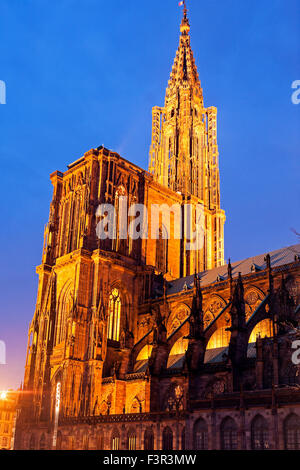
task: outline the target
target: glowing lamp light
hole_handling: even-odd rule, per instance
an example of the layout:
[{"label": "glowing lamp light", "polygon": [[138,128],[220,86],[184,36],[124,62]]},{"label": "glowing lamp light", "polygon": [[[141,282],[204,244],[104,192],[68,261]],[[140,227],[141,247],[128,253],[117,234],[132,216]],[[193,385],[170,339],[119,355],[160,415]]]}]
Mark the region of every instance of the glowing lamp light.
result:
[{"label": "glowing lamp light", "polygon": [[7,392],[6,391],[2,391],[1,393],[0,391],[0,398],[1,400],[5,400],[7,397]]}]

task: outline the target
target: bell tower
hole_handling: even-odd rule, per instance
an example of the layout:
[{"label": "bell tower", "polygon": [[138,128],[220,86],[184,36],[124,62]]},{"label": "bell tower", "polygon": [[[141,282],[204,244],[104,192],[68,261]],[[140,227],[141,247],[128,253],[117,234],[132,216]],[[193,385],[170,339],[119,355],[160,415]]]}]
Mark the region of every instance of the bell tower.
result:
[{"label": "bell tower", "polygon": [[203,205],[205,216],[205,242],[201,269],[210,269],[224,264],[224,233],[225,213],[220,208],[220,192],[219,159],[217,140],[217,109],[212,107],[205,108],[201,85],[190,42],[190,25],[185,1],[183,15],[180,27],[180,39],[166,92],[164,107],[154,106],[152,113],[152,140],[150,150],[149,172],[153,175],[154,180],[178,193]]}]

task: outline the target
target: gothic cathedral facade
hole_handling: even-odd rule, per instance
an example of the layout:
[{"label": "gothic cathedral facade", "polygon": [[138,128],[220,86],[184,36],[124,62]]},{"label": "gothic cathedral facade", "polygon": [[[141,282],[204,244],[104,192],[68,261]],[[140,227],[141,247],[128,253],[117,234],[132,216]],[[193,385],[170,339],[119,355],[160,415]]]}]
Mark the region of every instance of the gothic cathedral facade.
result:
[{"label": "gothic cathedral facade", "polygon": [[[225,214],[220,205],[219,155],[217,141],[217,111],[215,107],[205,107],[202,90],[190,43],[190,26],[185,7],[180,29],[180,40],[166,93],[164,107],[153,107],[149,171],[144,170],[104,147],[90,150],[63,173],[57,171],[51,175],[53,194],[45,236],[42,263],[37,269],[39,280],[36,307],[30,327],[23,389],[16,432],[15,447],[21,449],[228,449],[300,448],[300,390],[299,367],[292,359],[294,341],[298,334],[300,310],[300,245],[237,263],[224,265],[224,232]],[[117,213],[125,199],[128,211],[132,204],[142,205],[148,209],[153,206],[180,207],[183,237],[175,238],[175,215],[171,214],[167,228],[159,217],[156,237],[98,237],[99,205],[113,205]],[[186,204],[203,209],[203,244],[189,251],[184,208]],[[150,216],[148,232],[154,223]]]}]

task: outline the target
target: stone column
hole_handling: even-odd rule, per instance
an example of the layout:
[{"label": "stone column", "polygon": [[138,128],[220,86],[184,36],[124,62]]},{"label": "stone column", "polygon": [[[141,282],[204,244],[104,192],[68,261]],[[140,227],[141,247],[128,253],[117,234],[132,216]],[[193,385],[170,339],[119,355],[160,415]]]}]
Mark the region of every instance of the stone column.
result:
[{"label": "stone column", "polygon": [[162,446],[161,439],[161,426],[159,421],[157,424],[156,436],[155,443],[155,450],[161,450]]},{"label": "stone column", "polygon": [[208,446],[209,450],[219,450],[220,448],[219,441],[218,437],[219,438],[216,427],[216,414],[214,410],[212,410],[210,418],[210,423],[208,441]]},{"label": "stone column", "polygon": [[186,450],[192,450],[193,448],[193,432],[192,428],[193,418],[193,414],[191,413],[186,417],[186,421],[185,440],[185,446]]}]

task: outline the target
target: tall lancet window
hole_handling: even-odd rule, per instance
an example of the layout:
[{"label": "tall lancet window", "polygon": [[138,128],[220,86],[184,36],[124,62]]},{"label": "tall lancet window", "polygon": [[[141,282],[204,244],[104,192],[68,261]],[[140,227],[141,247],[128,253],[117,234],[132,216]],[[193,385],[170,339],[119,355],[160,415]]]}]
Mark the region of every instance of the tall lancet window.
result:
[{"label": "tall lancet window", "polygon": [[119,341],[120,331],[120,327],[121,305],[121,300],[119,292],[116,288],[114,288],[109,298],[109,308],[108,331],[108,338],[115,341]]},{"label": "tall lancet window", "polygon": [[115,238],[113,246],[115,250],[123,254],[126,254],[127,244],[127,197],[126,192],[124,186],[119,186],[116,192],[115,199],[115,212],[116,216],[115,225]]},{"label": "tall lancet window", "polygon": [[68,320],[72,311],[73,305],[73,294],[69,284],[63,292],[60,299],[59,308],[57,319],[56,330],[56,339],[55,344],[57,345],[66,340]]},{"label": "tall lancet window", "polygon": [[159,271],[163,273],[166,273],[168,269],[168,235],[167,231],[164,226],[162,229],[159,229],[158,237],[156,241],[156,266]]}]

